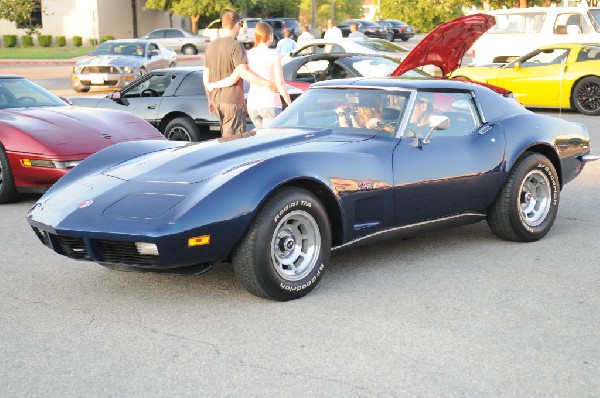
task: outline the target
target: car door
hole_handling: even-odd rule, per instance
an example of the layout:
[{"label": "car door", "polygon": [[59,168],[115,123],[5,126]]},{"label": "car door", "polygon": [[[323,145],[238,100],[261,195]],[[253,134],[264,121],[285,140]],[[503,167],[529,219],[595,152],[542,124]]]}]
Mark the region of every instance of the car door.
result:
[{"label": "car door", "polygon": [[185,43],[185,38],[182,32],[178,30],[174,29],[165,29],[165,38],[161,42],[164,46],[172,50],[176,51],[180,51],[182,47]]},{"label": "car door", "polygon": [[172,75],[163,73],[150,73],[120,91],[120,99],[114,100],[109,97],[103,99],[98,106],[107,108],[123,110],[135,114],[155,126],[159,123],[158,114],[163,94],[172,80]]},{"label": "car door", "polygon": [[164,54],[161,50],[160,46],[152,42],[148,44],[148,57],[147,62],[148,70],[152,70],[161,68],[165,68],[169,66],[169,61],[166,54]]},{"label": "car door", "polygon": [[[478,112],[473,94],[469,92],[430,92],[432,105],[429,109],[430,115],[439,115],[449,117],[450,127],[445,130],[434,130],[429,137],[429,143],[425,143],[425,135],[410,137],[407,133],[411,120],[406,120],[406,130],[393,153],[394,194],[395,214],[397,226],[409,225],[466,214],[483,214],[498,189],[504,156],[504,136],[501,126],[494,124],[484,124]],[[414,106],[412,112],[416,112],[418,99],[413,95]],[[411,112],[407,112],[409,119],[413,118]]]},{"label": "car door", "polygon": [[551,105],[557,103],[561,90],[561,82],[564,77],[564,72],[565,62],[569,54],[569,50],[565,48],[552,48],[550,49],[541,49],[499,70],[496,81],[492,83],[498,86],[511,90],[519,101],[525,105]]}]

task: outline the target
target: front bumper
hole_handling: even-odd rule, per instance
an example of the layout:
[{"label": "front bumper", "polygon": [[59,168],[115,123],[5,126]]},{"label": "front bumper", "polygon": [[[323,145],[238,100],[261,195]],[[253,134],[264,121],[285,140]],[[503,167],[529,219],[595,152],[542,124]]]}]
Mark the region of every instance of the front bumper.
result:
[{"label": "front bumper", "polygon": [[91,87],[116,87],[120,88],[125,86],[134,80],[138,76],[135,74],[125,74],[103,73],[91,73],[87,74],[81,73],[79,74],[73,74],[71,78],[71,85],[76,86],[81,85]]}]

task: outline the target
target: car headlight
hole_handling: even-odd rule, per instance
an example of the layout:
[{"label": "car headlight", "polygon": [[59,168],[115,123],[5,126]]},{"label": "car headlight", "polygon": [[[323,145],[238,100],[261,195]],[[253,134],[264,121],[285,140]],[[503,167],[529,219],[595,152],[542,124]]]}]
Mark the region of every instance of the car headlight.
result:
[{"label": "car headlight", "polygon": [[126,66],[122,68],[123,72],[129,74],[130,74],[135,72],[135,68],[127,66]]},{"label": "car headlight", "polygon": [[74,66],[73,69],[73,73],[78,74],[82,73],[83,69],[83,66]]}]

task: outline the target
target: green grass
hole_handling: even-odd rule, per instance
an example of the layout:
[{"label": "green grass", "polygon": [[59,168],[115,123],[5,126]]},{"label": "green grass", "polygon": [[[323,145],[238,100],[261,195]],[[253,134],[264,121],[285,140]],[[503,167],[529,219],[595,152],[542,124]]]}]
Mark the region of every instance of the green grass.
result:
[{"label": "green grass", "polygon": [[41,47],[23,48],[4,48],[0,48],[0,59],[68,59],[88,54],[89,52],[93,51],[93,47],[51,47],[45,48]]}]

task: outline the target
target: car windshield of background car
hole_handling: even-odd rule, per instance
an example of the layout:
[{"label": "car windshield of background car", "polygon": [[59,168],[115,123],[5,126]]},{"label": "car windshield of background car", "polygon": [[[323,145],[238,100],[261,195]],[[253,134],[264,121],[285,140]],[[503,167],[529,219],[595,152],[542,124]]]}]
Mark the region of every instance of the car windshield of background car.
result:
[{"label": "car windshield of background car", "polygon": [[0,109],[15,108],[24,108],[56,106],[65,106],[66,103],[54,95],[33,83],[25,79],[0,79]]},{"label": "car windshield of background car", "polygon": [[377,96],[384,114],[394,114],[390,123],[396,123],[402,118],[406,103],[410,95],[410,91],[398,90],[393,91],[362,89],[337,89],[319,88],[317,89],[310,89],[304,94],[293,102],[287,109],[274,119],[270,126],[274,128],[290,128],[323,129],[330,128],[334,131],[339,131],[363,134],[373,134],[372,130],[364,128],[358,128],[340,127],[337,112],[342,108],[350,112],[361,106],[361,98],[369,97],[369,106],[378,101],[372,101],[373,95]]},{"label": "car windshield of background car", "polygon": [[496,23],[488,32],[489,34],[510,33],[538,33],[542,27],[547,13],[541,12],[539,13],[505,14],[499,14],[495,15]]},{"label": "car windshield of background car", "polygon": [[376,39],[367,39],[365,40],[357,40],[356,42],[361,45],[367,48],[378,52],[399,53],[406,53],[409,51],[402,47],[390,42],[384,40]]},{"label": "car windshield of background car", "polygon": [[533,67],[551,65],[556,64],[560,64],[567,56],[570,50],[561,48],[557,48],[553,49],[548,49],[542,50],[531,56],[527,58],[521,60],[521,67]]}]

